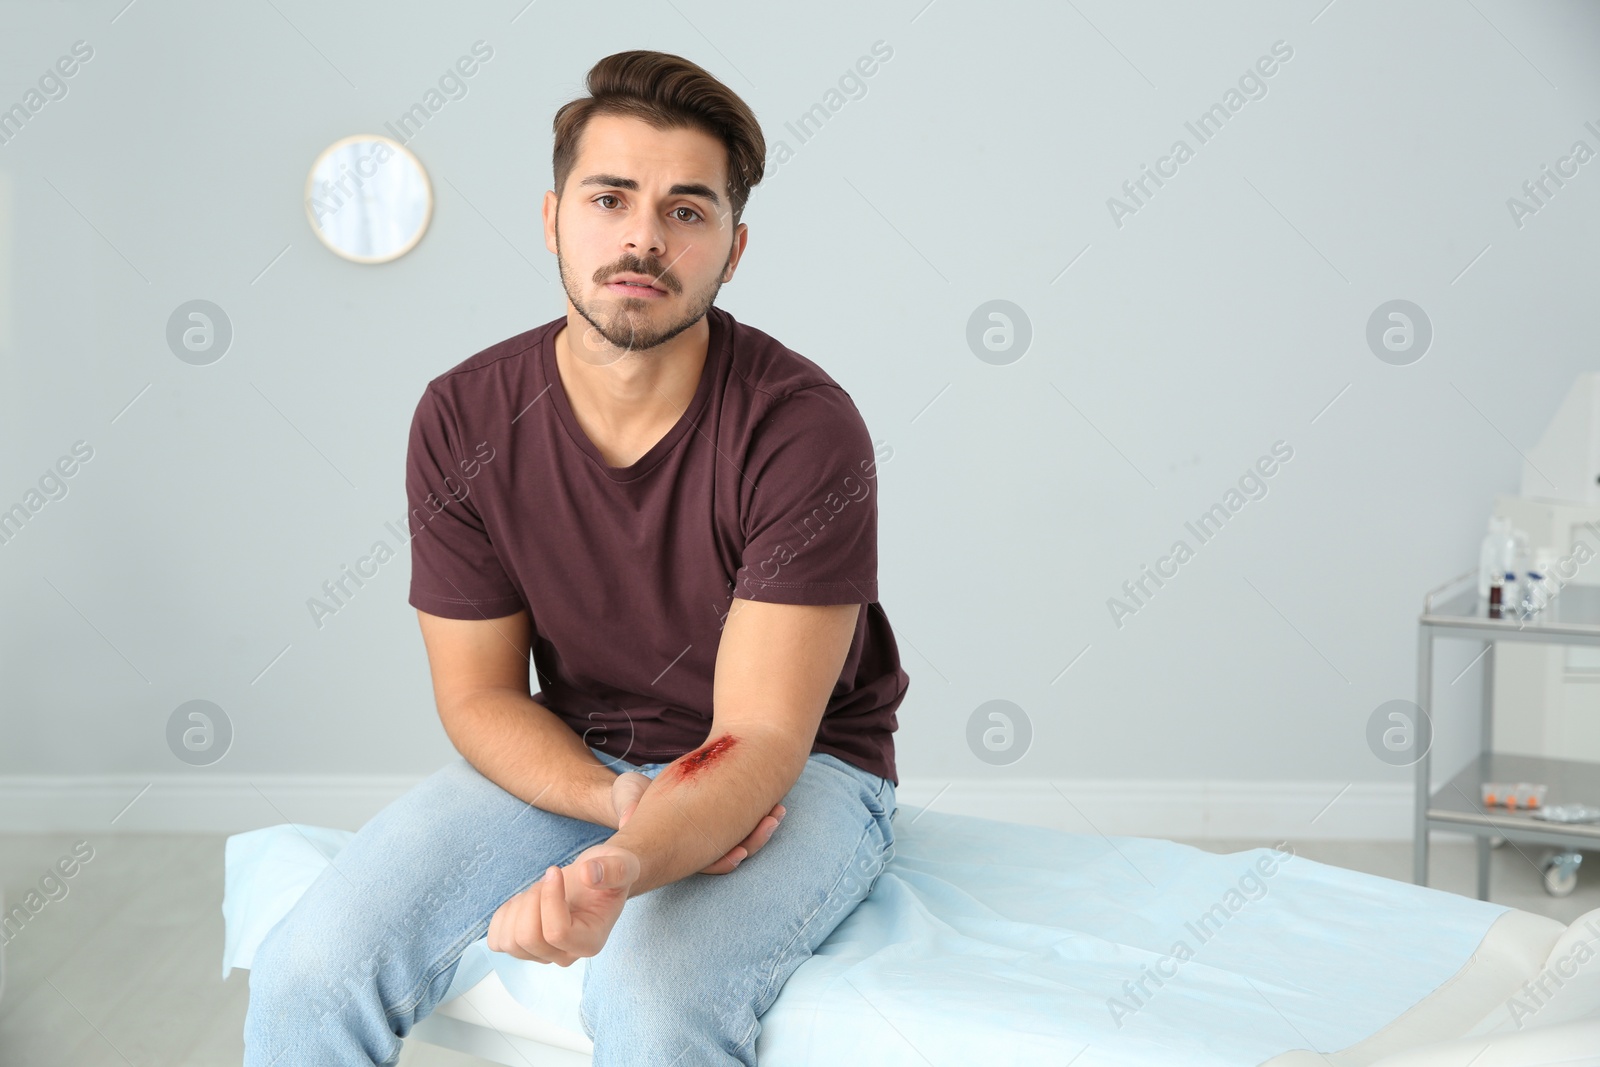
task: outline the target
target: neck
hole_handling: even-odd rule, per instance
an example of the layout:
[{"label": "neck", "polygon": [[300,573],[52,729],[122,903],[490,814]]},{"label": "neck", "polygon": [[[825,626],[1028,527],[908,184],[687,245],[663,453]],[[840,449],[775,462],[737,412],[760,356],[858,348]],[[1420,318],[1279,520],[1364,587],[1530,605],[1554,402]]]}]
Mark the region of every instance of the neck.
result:
[{"label": "neck", "polygon": [[682,416],[696,393],[707,356],[710,324],[704,318],[666,343],[648,350],[628,352],[603,343],[598,349],[581,341],[589,327],[586,321],[569,312],[569,322],[555,335],[555,360],[568,401],[581,426],[603,452],[621,454],[642,452]]}]

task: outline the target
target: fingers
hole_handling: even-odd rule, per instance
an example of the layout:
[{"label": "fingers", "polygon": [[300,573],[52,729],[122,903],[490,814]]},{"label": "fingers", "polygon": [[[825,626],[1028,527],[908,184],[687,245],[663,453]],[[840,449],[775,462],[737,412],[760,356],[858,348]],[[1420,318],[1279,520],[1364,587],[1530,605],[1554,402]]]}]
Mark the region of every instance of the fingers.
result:
[{"label": "fingers", "polygon": [[614,809],[617,815],[617,829],[621,829],[632,816],[640,800],[651,784],[652,779],[637,772],[629,771],[618,775],[612,784],[612,797]]},{"label": "fingers", "polygon": [[780,803],[774,808],[772,813],[762,819],[750,835],[714,863],[703,869],[700,873],[718,875],[730,873],[745,859],[769,842],[787,811]]},{"label": "fingers", "polygon": [[[540,915],[543,925],[543,940],[548,945],[563,944],[569,938],[572,924],[565,893],[565,878],[560,868],[552,866],[547,871],[540,885]],[[577,958],[571,954],[552,947],[550,960],[566,967]]]},{"label": "fingers", "polygon": [[700,873],[710,875],[724,875],[729,873],[739,865],[733,860],[740,850],[736,850],[726,855],[707,867],[702,869]]},{"label": "fingers", "polygon": [[775,833],[784,816],[775,809],[775,814],[765,817],[757,826],[750,836],[740,843],[747,855],[752,854],[766,844]]},{"label": "fingers", "polygon": [[[570,933],[571,921],[565,900],[564,881],[560,868],[550,867],[538,883],[503,903],[491,919],[486,942],[491,951],[504,953],[523,960],[567,966],[577,958],[551,945],[552,940],[559,941]],[[553,894],[559,909],[559,916],[555,916],[549,899]],[[552,933],[553,926],[561,929],[559,934]]]}]

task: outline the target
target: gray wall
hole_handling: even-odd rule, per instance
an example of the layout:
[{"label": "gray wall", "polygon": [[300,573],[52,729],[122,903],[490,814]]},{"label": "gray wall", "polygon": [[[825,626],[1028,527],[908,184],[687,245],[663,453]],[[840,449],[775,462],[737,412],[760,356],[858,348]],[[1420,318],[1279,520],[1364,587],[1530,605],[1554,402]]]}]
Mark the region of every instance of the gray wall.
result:
[{"label": "gray wall", "polygon": [[[747,257],[721,305],[822,364],[849,390],[893,458],[881,466],[881,594],[913,680],[898,734],[902,775],[1405,781],[1368,752],[1363,729],[1378,703],[1414,694],[1415,618],[1423,590],[1471,565],[1493,495],[1516,490],[1521,462],[1575,373],[1592,368],[1598,162],[1518,225],[1506,202],[1580,140],[1600,149],[1599,12],[1582,2],[1114,4],[830,4],[765,16],[732,4],[588,4],[385,5],[112,3],[0,9],[0,106],[9,106],[79,39],[94,55],[0,153],[0,502],[9,507],[81,439],[94,453],[1,552],[0,774],[164,775],[183,770],[165,740],[172,710],[194,698],[221,705],[236,733],[225,759],[194,774],[426,774],[454,753],[436,719],[402,553],[319,630],[305,601],[401,521],[406,427],[424,382],[485,346],[562,313],[562,294],[537,214],[550,178],[550,119],[599,56],[635,46],[684,53],[725,79],[794,153],[754,192]],[[411,141],[438,189],[434,225],[415,252],[386,267],[338,260],[308,230],[300,194],[319,149],[348,133],[382,130],[480,38],[495,54]],[[1106,604],[1281,439],[1294,456],[1138,613],[1117,627]],[[174,308],[202,297],[224,308],[235,334],[225,359],[200,368],[174,358],[164,334]],[[1365,339],[1368,316],[1393,298],[1420,304],[1435,332],[1424,358],[1403,367],[1379,361]],[[1002,771],[968,750],[968,717],[991,699],[1014,700],[1032,721],[1031,749]],[[996,298],[1021,306],[1033,329],[1025,356],[1002,366],[979,360],[967,342],[969,316]],[[1282,40],[1294,52],[1207,144],[1185,129]],[[894,53],[806,144],[787,129],[880,40]],[[1196,152],[1137,212],[1115,222],[1106,203],[1181,138]]]}]

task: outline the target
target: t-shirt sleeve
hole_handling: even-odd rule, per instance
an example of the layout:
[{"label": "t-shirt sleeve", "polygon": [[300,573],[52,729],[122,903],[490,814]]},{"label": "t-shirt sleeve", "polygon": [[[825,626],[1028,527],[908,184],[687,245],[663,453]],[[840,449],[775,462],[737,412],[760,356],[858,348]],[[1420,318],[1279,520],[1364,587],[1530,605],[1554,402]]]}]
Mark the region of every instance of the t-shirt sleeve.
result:
[{"label": "t-shirt sleeve", "polygon": [[473,477],[481,473],[482,464],[493,461],[493,447],[486,442],[463,449],[455,422],[431,384],[417,405],[409,435],[405,478],[412,566],[409,604],[432,615],[457,619],[492,619],[511,615],[525,607],[521,596],[507,575],[476,504]]},{"label": "t-shirt sleeve", "polygon": [[865,422],[847,393],[836,385],[804,388],[779,401],[752,434],[743,480],[745,546],[735,581],[735,596],[750,600],[813,605],[877,602],[877,483],[874,450]]}]

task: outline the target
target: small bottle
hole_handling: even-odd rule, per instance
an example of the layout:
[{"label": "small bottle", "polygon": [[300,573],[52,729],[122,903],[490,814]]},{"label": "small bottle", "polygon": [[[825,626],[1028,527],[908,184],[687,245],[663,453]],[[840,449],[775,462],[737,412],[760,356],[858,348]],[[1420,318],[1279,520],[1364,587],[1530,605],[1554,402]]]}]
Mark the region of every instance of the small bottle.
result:
[{"label": "small bottle", "polygon": [[1544,582],[1545,592],[1545,597],[1547,604],[1557,599],[1565,587],[1566,581],[1559,572],[1560,562],[1552,562],[1545,567],[1543,571],[1545,578]]},{"label": "small bottle", "polygon": [[1496,570],[1489,575],[1488,601],[1488,614],[1490,618],[1501,618],[1502,614],[1504,583],[1503,573]]},{"label": "small bottle", "polygon": [[1488,523],[1488,531],[1481,544],[1478,579],[1478,594],[1480,603],[1487,600],[1494,575],[1504,570],[1509,562],[1505,559],[1508,541],[1514,541],[1511,521],[1508,517],[1490,516]]},{"label": "small bottle", "polygon": [[1526,573],[1526,580],[1522,594],[1522,608],[1524,616],[1536,615],[1548,605],[1553,595],[1550,586],[1551,568],[1553,564],[1553,554],[1549,548],[1540,548],[1535,551],[1532,563]]}]

